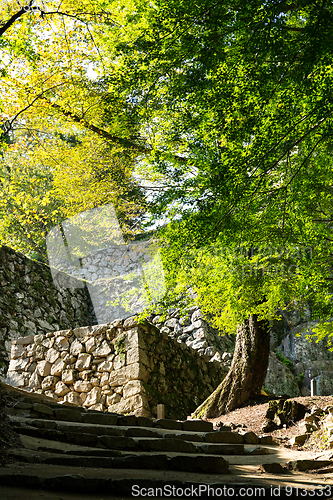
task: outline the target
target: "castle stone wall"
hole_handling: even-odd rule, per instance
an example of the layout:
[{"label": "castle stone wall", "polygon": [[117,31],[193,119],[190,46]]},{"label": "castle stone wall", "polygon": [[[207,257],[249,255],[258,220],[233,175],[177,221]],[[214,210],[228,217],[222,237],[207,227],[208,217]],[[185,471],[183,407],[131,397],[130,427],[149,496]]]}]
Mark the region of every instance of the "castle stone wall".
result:
[{"label": "castle stone wall", "polygon": [[144,416],[156,416],[156,404],[165,404],[167,418],[186,418],[205,400],[223,379],[227,372],[226,368],[219,362],[211,362],[183,343],[171,338],[148,322],[137,325],[135,319],[132,317],[125,320],[116,320],[109,324],[84,327],[30,336],[13,340],[10,365],[7,375],[6,383],[30,391],[47,395],[59,402],[69,403],[97,410],[123,414],[131,413]]},{"label": "castle stone wall", "polygon": [[35,335],[72,327],[96,323],[91,301],[86,289],[83,284],[74,278],[69,278],[63,274],[58,275],[59,285],[64,281],[63,286],[58,287],[54,284],[50,269],[47,265],[34,261],[7,247],[1,245],[0,250],[0,379],[4,377],[8,367],[12,340],[27,335]]}]

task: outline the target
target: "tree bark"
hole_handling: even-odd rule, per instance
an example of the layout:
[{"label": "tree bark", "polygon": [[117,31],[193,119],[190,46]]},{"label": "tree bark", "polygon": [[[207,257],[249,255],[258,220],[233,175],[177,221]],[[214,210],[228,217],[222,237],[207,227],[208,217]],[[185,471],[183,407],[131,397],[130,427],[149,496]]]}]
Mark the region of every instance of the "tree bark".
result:
[{"label": "tree bark", "polygon": [[216,389],[196,410],[191,418],[214,418],[231,411],[245,403],[249,398],[259,396],[266,374],[268,365],[270,346],[268,326],[268,321],[258,321],[256,314],[252,316],[238,327],[235,350],[230,370],[222,382]]}]

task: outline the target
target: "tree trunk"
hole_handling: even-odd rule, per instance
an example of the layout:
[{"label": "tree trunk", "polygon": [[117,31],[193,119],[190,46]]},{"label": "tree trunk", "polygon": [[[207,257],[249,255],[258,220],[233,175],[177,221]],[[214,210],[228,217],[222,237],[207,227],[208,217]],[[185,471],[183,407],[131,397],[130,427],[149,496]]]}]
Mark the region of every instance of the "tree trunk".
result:
[{"label": "tree trunk", "polygon": [[191,418],[214,418],[231,411],[245,403],[248,399],[259,395],[266,375],[268,364],[270,348],[268,325],[268,321],[258,321],[256,315],[251,315],[249,319],[239,326],[236,339],[235,351],[230,369],[228,373],[222,382],[216,389],[196,410]]}]

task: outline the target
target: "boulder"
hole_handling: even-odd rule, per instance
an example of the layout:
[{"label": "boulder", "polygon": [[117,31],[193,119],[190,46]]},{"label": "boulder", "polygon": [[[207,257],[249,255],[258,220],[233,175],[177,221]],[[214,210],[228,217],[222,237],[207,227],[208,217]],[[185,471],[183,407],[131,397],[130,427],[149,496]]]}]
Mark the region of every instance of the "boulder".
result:
[{"label": "boulder", "polygon": [[270,353],[269,360],[266,377],[263,385],[266,389],[274,394],[279,395],[286,395],[289,397],[296,397],[300,396],[300,390],[298,385],[296,376],[291,372],[291,370],[280,361],[278,359],[275,353]]}]

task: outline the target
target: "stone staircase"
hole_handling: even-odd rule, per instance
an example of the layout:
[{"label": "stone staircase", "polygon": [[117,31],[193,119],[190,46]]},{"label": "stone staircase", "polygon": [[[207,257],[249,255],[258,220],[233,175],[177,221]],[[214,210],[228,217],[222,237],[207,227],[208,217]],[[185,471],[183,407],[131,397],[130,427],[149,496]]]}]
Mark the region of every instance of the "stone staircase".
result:
[{"label": "stone staircase", "polygon": [[[153,419],[148,417],[105,413],[76,406],[56,403],[52,399],[40,394],[29,393],[3,384],[1,388],[2,409],[7,415],[21,440],[21,445],[9,449],[11,462],[0,468],[0,498],[4,498],[4,488],[21,488],[21,498],[27,498],[26,489],[73,493],[73,500],[82,499],[89,495],[99,500],[101,495],[106,498],[139,496],[150,496],[176,498],[183,492],[183,496],[214,496],[209,488],[213,488],[217,496],[244,496],[244,490],[253,496],[256,487],[260,488],[260,495],[270,497],[272,485],[303,484],[310,484],[317,488],[319,479],[280,467],[281,474],[275,476],[269,472],[276,461],[286,464],[286,457],[280,447],[272,445],[272,436],[257,436],[251,432],[235,433],[227,426],[215,431],[211,422],[196,420]],[[290,498],[290,494],[284,497],[281,490],[280,498]],[[258,473],[261,464],[266,464],[259,474]],[[142,495],[135,493],[142,490]]]},{"label": "stone staircase", "polygon": [[[32,402],[30,396],[24,396],[11,408],[6,409],[16,431],[22,436],[28,436],[52,442],[66,443],[69,449],[61,450],[50,445],[30,453],[25,449],[13,451],[12,456],[19,460],[38,463],[84,467],[122,468],[149,469],[224,474],[228,473],[228,463],[224,456],[231,455],[242,455],[248,453],[263,453],[265,449],[245,444],[246,437],[227,428],[217,431],[213,431],[213,425],[209,422],[198,420],[177,421],[164,419],[154,420],[150,418],[127,415],[108,414],[73,406],[67,407],[49,402]],[[261,441],[269,441],[270,437],[262,437]],[[44,456],[47,450],[48,456]]]},{"label": "stone staircase", "polygon": [[[43,395],[30,393],[2,385],[2,407],[21,439],[22,446],[10,449],[11,464],[0,469],[0,486],[11,486],[32,487],[81,492],[95,491],[97,483],[99,492],[111,492],[115,495],[130,494],[130,487],[144,480],[144,485],[187,484],[188,480],[193,484],[209,482],[217,483],[230,475],[228,457],[246,456],[254,454],[266,454],[270,451],[260,445],[272,443],[270,436],[259,438],[252,433],[238,434],[227,427],[214,431],[212,423],[200,420],[188,420],[182,421],[163,419],[155,420],[147,417],[106,413],[75,406],[56,403]],[[185,473],[187,481],[181,475]]]}]

